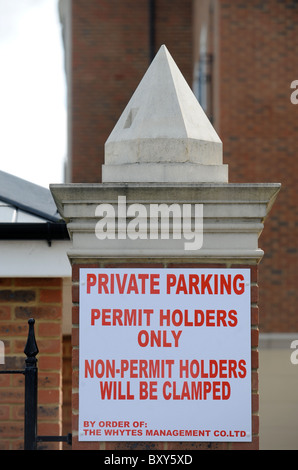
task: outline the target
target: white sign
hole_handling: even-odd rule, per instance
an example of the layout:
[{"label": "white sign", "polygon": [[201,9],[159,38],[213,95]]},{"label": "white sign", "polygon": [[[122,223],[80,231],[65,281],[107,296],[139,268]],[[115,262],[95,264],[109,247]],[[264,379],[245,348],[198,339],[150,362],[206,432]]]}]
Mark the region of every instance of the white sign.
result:
[{"label": "white sign", "polygon": [[250,269],[92,269],[85,268],[80,270],[79,402],[79,441],[251,441],[251,380]]}]

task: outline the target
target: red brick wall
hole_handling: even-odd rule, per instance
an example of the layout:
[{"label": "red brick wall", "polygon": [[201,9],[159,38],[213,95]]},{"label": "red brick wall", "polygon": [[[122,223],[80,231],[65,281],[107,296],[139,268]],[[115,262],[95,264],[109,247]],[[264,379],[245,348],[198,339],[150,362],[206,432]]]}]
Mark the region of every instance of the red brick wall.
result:
[{"label": "red brick wall", "polygon": [[253,438],[251,443],[239,443],[215,442],[207,443],[167,442],[169,443],[159,442],[79,442],[77,436],[78,426],[79,398],[78,394],[79,380],[79,269],[86,267],[98,268],[101,267],[111,268],[122,267],[138,268],[145,267],[160,268],[167,267],[180,268],[195,267],[199,268],[208,267],[221,267],[226,268],[231,266],[208,264],[208,265],[173,263],[132,263],[126,264],[106,262],[107,263],[73,264],[72,270],[73,290],[73,313],[72,317],[73,329],[72,339],[73,345],[73,396],[72,400],[73,406],[73,450],[127,450],[131,449],[136,450],[148,449],[163,450],[185,450],[193,449],[202,450],[206,449],[221,450],[257,450],[259,447],[259,391],[258,376],[259,358],[258,347],[259,333],[258,324],[259,320],[258,309],[258,266],[237,265],[238,268],[251,268],[251,359],[252,375],[251,379],[252,387],[252,428]]},{"label": "red brick wall", "polygon": [[240,0],[227,1],[219,0],[219,47],[220,69],[219,76],[220,126],[219,133],[224,145],[224,160],[229,166],[230,182],[282,182],[282,189],[265,225],[263,233],[260,238],[260,246],[266,252],[260,267],[260,327],[262,332],[296,332],[298,328],[297,306],[298,300],[297,280],[298,252],[297,244],[298,234],[297,176],[298,162],[298,106],[293,105],[290,100],[291,90],[290,85],[293,80],[298,79],[298,2],[293,0],[254,0],[247,2]]},{"label": "red brick wall", "polygon": [[[298,151],[297,126],[298,105],[290,103],[290,83],[298,77],[297,55],[298,45],[298,3],[294,0],[253,0],[249,2],[242,0],[218,0],[218,48],[214,53],[219,60],[218,76],[214,82],[218,83],[219,103],[219,133],[224,145],[224,162],[229,164],[230,182],[282,182],[282,189],[266,223],[259,243],[266,253],[260,267],[260,306],[261,310],[260,327],[263,332],[293,332],[298,330],[298,318],[296,314],[297,296],[297,281],[296,268],[298,263],[297,230],[296,156]],[[149,59],[149,18],[148,1],[120,1],[76,0],[71,3],[73,7],[72,66],[72,182],[100,182],[104,151],[104,143],[147,68]],[[156,50],[162,43],[166,44],[186,79],[191,85],[193,68],[192,59],[193,40],[192,33],[192,1],[156,0]]]},{"label": "red brick wall", "polygon": [[[39,352],[37,356],[38,362],[38,435],[61,435],[61,401],[62,397],[61,382],[62,344],[61,338],[62,302],[62,279],[56,278],[47,279],[23,278],[0,278],[0,338],[5,344],[5,365],[0,365],[1,369],[23,369],[25,365],[24,349],[28,333],[28,318],[35,318],[35,334]],[[24,443],[24,375],[16,375],[0,374],[0,450],[14,450],[23,449]],[[58,449],[60,444],[40,443],[38,449]]]},{"label": "red brick wall", "polygon": [[[72,103],[71,112],[71,154],[72,165],[71,176],[72,182],[101,182],[101,165],[104,161],[104,144],[148,67],[149,63],[149,2],[144,0],[130,0],[124,1],[74,0],[72,4],[72,56],[71,79],[72,84],[71,99]],[[190,84],[192,79],[192,64],[190,59],[192,55],[191,28],[191,0],[156,0],[156,49],[165,43]]]}]

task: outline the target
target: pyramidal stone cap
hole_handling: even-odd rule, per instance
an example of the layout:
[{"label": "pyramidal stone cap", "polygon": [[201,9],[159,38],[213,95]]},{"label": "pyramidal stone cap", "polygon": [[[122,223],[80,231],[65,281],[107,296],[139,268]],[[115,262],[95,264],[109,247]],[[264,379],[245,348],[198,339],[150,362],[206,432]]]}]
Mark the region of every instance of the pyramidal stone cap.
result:
[{"label": "pyramidal stone cap", "polygon": [[157,183],[214,182],[228,182],[228,166],[223,164],[222,142],[207,117],[166,47],[162,45],[159,50],[110,135],[105,144],[105,162],[102,168],[102,182],[153,182]]}]

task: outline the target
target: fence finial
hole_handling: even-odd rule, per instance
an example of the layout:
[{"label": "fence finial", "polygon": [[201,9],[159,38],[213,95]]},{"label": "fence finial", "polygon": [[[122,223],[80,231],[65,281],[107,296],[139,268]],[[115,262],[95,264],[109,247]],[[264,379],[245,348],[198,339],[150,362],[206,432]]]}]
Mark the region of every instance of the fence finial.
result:
[{"label": "fence finial", "polygon": [[35,357],[38,353],[39,352],[36,341],[35,336],[34,327],[35,321],[32,317],[28,320],[29,328],[27,342],[25,347],[24,350],[25,355],[29,358],[30,357]]}]

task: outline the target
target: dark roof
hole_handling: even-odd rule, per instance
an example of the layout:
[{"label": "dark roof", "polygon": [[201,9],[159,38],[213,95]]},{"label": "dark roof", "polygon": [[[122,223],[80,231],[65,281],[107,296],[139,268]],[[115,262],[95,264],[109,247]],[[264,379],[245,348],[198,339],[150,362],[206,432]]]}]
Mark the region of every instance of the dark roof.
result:
[{"label": "dark roof", "polygon": [[45,221],[56,222],[62,221],[61,220],[51,193],[49,189],[40,186],[0,170],[0,200],[24,211],[45,219]]}]

